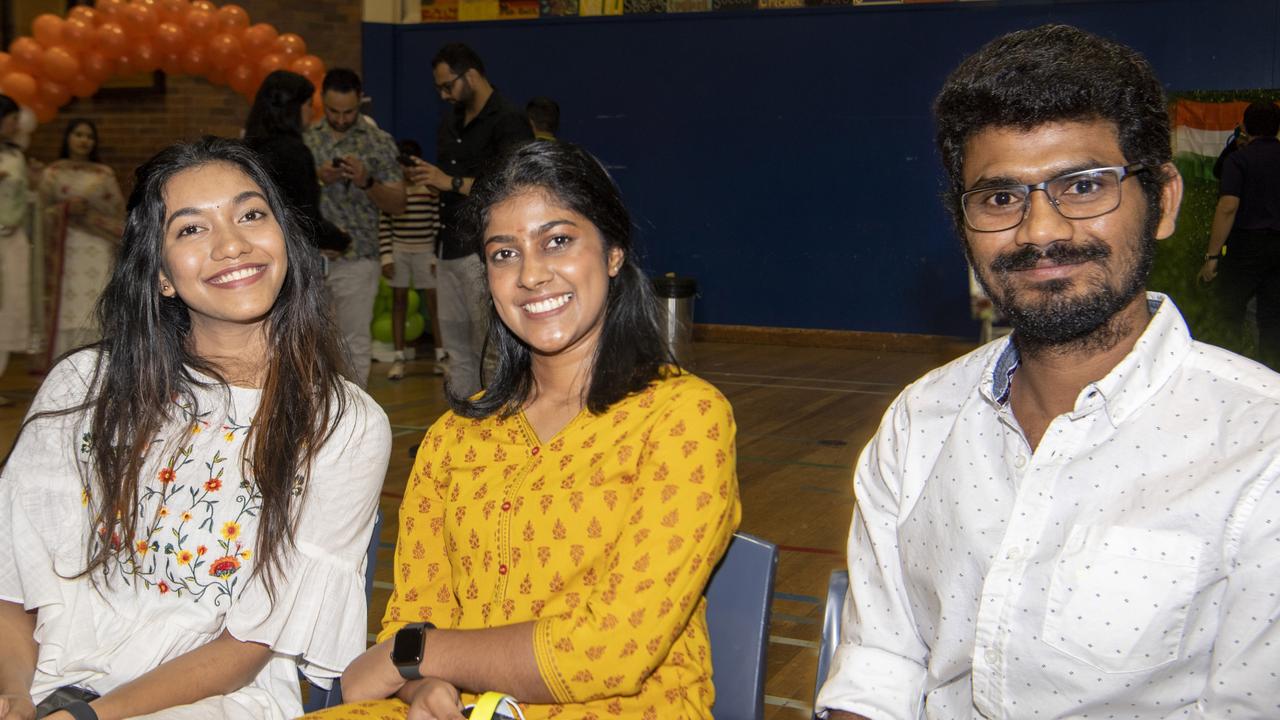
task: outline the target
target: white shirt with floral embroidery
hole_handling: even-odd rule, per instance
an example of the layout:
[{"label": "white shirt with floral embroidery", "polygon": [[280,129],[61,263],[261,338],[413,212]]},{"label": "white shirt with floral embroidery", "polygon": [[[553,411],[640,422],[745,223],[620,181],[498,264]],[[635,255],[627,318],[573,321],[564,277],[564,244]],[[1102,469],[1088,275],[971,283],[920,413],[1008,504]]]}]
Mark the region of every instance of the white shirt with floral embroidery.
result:
[{"label": "white shirt with floral embroidery", "polygon": [[[76,576],[84,567],[91,530],[88,506],[94,487],[85,485],[91,442],[83,414],[39,419],[25,428],[0,478],[0,598],[38,612],[35,635],[40,650],[31,694],[37,702],[59,686],[76,685],[103,694],[228,631],[237,639],[269,645],[276,654],[252,684],[228,697],[244,717],[279,718],[301,715],[297,668],[324,685],[365,648],[367,628],[364,577],[366,550],[390,453],[390,428],[384,412],[367,394],[348,383],[349,406],[328,441],[317,454],[311,476],[298,482],[301,499],[294,550],[285,553],[272,605],[263,581],[253,574],[260,494],[242,470],[244,445],[261,392],[244,388],[196,388],[196,407],[176,402],[169,431],[152,445],[138,499],[142,526],[130,543],[135,549],[94,573],[96,582]],[[68,358],[50,371],[29,412],[71,407],[84,399],[97,354],[87,350]]]}]

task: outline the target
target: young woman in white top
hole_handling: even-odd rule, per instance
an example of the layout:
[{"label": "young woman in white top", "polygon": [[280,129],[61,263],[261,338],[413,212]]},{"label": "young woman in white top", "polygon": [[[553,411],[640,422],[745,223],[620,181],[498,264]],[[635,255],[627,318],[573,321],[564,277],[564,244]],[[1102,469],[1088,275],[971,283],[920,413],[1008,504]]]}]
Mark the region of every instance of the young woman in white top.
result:
[{"label": "young woman in white top", "polygon": [[364,649],[366,634],[363,564],[391,443],[386,415],[349,377],[322,288],[319,258],[254,155],[237,141],[208,139],[169,148],[140,168],[131,198],[119,261],[97,309],[104,339],[55,365],[39,391],[0,478],[0,718],[29,720],[38,713],[59,720],[149,716],[172,718],[285,718],[301,714],[297,668],[324,684]]}]

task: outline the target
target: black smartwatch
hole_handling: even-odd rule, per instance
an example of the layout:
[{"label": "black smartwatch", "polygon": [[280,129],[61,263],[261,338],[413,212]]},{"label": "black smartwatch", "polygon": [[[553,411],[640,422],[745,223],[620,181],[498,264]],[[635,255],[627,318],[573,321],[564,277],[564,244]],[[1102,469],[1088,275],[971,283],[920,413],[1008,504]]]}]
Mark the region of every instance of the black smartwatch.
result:
[{"label": "black smartwatch", "polygon": [[401,676],[406,680],[415,680],[424,678],[419,668],[424,656],[425,631],[429,629],[436,629],[432,623],[423,622],[408,625],[398,631],[394,637],[391,654],[391,659]]},{"label": "black smartwatch", "polygon": [[457,193],[461,193],[464,182],[463,176],[453,176],[451,180],[451,186],[453,191]]}]

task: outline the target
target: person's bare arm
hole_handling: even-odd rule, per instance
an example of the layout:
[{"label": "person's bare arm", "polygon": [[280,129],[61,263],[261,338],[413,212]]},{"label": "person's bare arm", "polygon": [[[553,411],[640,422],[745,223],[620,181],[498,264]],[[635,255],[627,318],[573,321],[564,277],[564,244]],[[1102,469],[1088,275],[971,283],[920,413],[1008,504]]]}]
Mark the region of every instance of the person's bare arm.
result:
[{"label": "person's bare arm", "polygon": [[[100,720],[114,720],[142,715],[173,707],[189,704],[213,696],[230,694],[248,685],[261,671],[271,657],[271,648],[261,644],[241,641],[224,631],[220,636],[200,647],[170,660],[91,703]],[[60,712],[49,716],[51,720],[69,720],[71,716]]]},{"label": "person's bare arm", "polygon": [[1240,201],[1238,197],[1230,195],[1222,195],[1219,199],[1212,221],[1209,244],[1206,253],[1206,257],[1199,275],[1200,279],[1206,282],[1213,280],[1217,273],[1217,264],[1222,249],[1234,224]]},{"label": "person's bare arm", "polygon": [[0,600],[0,645],[5,651],[0,652],[0,720],[34,720],[35,710],[30,694],[38,650],[34,637],[36,622],[35,614],[27,612],[20,604]]}]

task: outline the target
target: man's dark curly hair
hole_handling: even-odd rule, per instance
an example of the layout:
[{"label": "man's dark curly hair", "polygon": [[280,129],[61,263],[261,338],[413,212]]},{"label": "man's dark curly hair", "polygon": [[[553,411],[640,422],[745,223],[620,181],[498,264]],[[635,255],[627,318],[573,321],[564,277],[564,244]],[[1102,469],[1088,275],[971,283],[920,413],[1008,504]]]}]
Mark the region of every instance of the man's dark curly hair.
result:
[{"label": "man's dark curly hair", "polygon": [[964,144],[977,133],[992,126],[1028,130],[1050,122],[1104,120],[1116,124],[1119,142],[1127,163],[1142,162],[1150,171],[1137,175],[1153,216],[1158,218],[1161,188],[1169,179],[1161,168],[1172,159],[1169,117],[1163,88],[1146,59],[1129,47],[1067,25],[1046,25],[998,37],[962,62],[949,76],[933,105],[937,127],[936,139],[949,180],[943,197],[962,236],[965,227],[959,201],[963,190]]}]

